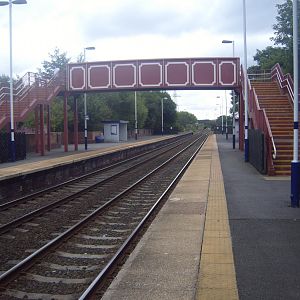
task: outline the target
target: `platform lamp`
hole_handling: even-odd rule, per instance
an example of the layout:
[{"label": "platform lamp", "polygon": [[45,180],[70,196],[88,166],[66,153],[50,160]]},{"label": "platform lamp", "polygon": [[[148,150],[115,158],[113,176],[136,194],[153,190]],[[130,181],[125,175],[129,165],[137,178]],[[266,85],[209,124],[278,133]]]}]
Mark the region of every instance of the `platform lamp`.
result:
[{"label": "platform lamp", "polygon": [[[87,150],[88,141],[87,128],[87,122],[89,118],[88,117],[87,112],[87,108],[86,91],[84,94],[84,134],[85,150]],[[85,47],[84,50],[83,61],[86,62],[86,50],[95,50],[95,47],[91,46],[92,47]]]},{"label": "platform lamp", "polygon": [[226,140],[228,140],[228,121],[227,110],[228,112],[227,107],[227,94],[225,89],[225,119],[226,117],[225,122],[225,126]]},{"label": "platform lamp", "polygon": [[247,85],[248,81],[247,68],[247,44],[246,23],[246,0],[243,0],[243,30],[244,50],[244,115],[244,140],[245,150],[244,158],[245,162],[249,162],[249,148],[248,129],[248,90]]},{"label": "platform lamp", "polygon": [[220,107],[221,123],[221,133],[223,136],[224,132],[224,126],[223,111],[223,101],[221,97],[219,96],[217,96],[217,99],[220,99]]},{"label": "platform lamp", "polygon": [[[232,90],[233,109],[232,127],[233,143],[233,149],[235,149],[235,92],[236,91]],[[234,40],[222,40],[222,43],[227,44],[232,44],[233,57],[235,57],[235,45]]]},{"label": "platform lamp", "polygon": [[161,134],[164,135],[164,116],[163,118],[164,112],[164,105],[163,101],[165,100],[169,100],[168,99],[167,97],[163,97],[161,100]]},{"label": "platform lamp", "polygon": [[135,91],[134,94],[134,98],[135,102],[134,100],[135,112],[135,140],[137,140],[138,136],[138,127],[137,112],[137,91]]},{"label": "platform lamp", "polygon": [[[217,105],[219,105],[220,109],[220,116],[222,119],[221,115],[222,117],[222,110],[221,103],[219,104],[218,102]],[[220,99],[220,96],[215,97],[218,99]],[[222,134],[222,128],[220,125],[221,132]]]},{"label": "platform lamp", "polygon": [[10,121],[11,141],[11,160],[14,162],[16,159],[15,135],[14,124],[14,115],[13,94],[13,87],[12,68],[12,64],[13,66],[12,59],[12,4],[27,4],[27,0],[10,0],[8,1],[0,1],[0,6],[4,6],[9,5],[9,30],[10,50],[10,76],[9,74],[10,80]]},{"label": "platform lamp", "polygon": [[299,99],[299,74],[298,65],[299,61],[298,52],[299,51],[298,46],[298,13],[297,15],[298,9],[298,1],[293,1],[293,58],[294,80],[294,124],[293,129],[294,127],[293,136],[293,159],[291,163],[291,207],[299,207],[300,177],[300,164],[298,156],[299,138],[298,139],[299,131],[299,107],[298,103]]}]

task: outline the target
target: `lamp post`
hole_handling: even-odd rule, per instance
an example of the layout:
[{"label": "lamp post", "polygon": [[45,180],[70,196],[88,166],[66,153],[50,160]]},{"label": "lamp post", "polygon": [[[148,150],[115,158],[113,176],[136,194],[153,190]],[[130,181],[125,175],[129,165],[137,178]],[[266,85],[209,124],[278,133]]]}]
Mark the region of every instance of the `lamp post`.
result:
[{"label": "lamp post", "polygon": [[[87,132],[87,125],[88,117],[87,112],[87,108],[86,91],[84,94],[84,136],[85,146],[85,150],[87,150],[87,144],[88,139]],[[86,50],[95,50],[95,47],[85,47],[84,50],[83,60],[85,63],[86,59]]]},{"label": "lamp post", "polygon": [[236,98],[235,92],[236,91],[232,90],[232,101],[233,105],[232,118],[232,124],[233,140],[233,149],[235,149],[235,139],[236,141],[235,134],[235,109],[236,101],[235,97]]},{"label": "lamp post", "polygon": [[226,140],[228,140],[228,123],[227,108],[227,98],[226,89],[225,92],[225,119],[226,117],[225,122],[225,126]]},{"label": "lamp post", "polygon": [[243,26],[244,46],[244,115],[245,113],[244,119],[244,123],[245,141],[244,139],[245,147],[245,159],[244,157],[245,162],[249,162],[249,150],[248,129],[248,91],[247,84],[248,86],[247,66],[247,47],[246,26],[246,0],[243,0]]},{"label": "lamp post", "polygon": [[[221,113],[221,103],[217,103],[216,105],[220,107],[220,118],[222,114]],[[215,97],[218,99],[220,99],[220,96]],[[220,125],[220,127],[221,127],[221,126]]]},{"label": "lamp post", "polygon": [[164,98],[162,98],[161,101],[161,133],[163,136],[164,132],[164,127],[163,112],[163,102]]},{"label": "lamp post", "polygon": [[299,83],[298,56],[298,14],[297,16],[298,8],[298,1],[293,1],[293,57],[294,79],[294,121],[293,152],[293,159],[291,163],[291,207],[299,207],[299,194],[300,186],[299,188],[300,180],[300,164],[298,158],[298,150],[299,118],[298,106],[299,96]]},{"label": "lamp post", "polygon": [[224,128],[223,113],[223,100],[220,98],[222,97],[219,97],[221,100],[220,99],[221,105],[221,126],[222,124],[221,128],[222,136],[224,133]]},{"label": "lamp post", "polygon": [[138,128],[137,113],[137,93],[135,90],[135,140],[137,140],[138,132]]},{"label": "lamp post", "polygon": [[233,58],[235,56],[234,45],[234,41],[232,40],[222,40],[222,43],[227,44],[232,44],[233,46]]},{"label": "lamp post", "polygon": [[10,5],[9,6],[9,31],[10,51],[10,70],[9,74],[10,80],[10,121],[11,141],[11,160],[14,161],[16,160],[15,138],[14,121],[14,115],[13,94],[13,87],[12,68],[13,64],[12,59],[12,4],[27,4],[26,0],[11,0],[7,1],[0,1],[0,6]]},{"label": "lamp post", "polygon": [[[233,107],[233,111],[232,126],[233,142],[233,149],[235,149],[235,92],[236,91],[232,90]],[[234,40],[222,40],[222,43],[227,44],[232,44],[233,50],[232,48],[233,56],[234,58],[235,56],[235,45]]]},{"label": "lamp post", "polygon": [[164,107],[163,100],[167,100],[169,98],[165,97],[161,99],[161,134],[164,135],[164,116],[163,118],[164,112]]}]

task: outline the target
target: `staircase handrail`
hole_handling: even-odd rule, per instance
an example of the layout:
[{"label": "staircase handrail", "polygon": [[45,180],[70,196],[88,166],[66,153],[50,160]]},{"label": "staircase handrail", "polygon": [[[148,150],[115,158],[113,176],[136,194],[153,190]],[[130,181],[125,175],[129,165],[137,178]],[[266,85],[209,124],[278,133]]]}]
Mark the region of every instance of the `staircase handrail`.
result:
[{"label": "staircase handrail", "polygon": [[[277,150],[275,144],[272,132],[267,116],[264,108],[260,108],[260,107],[257,95],[255,90],[256,89],[251,87],[251,94],[254,99],[254,103],[255,103],[254,107],[256,112],[261,113],[262,111],[263,115],[263,121],[260,120],[259,124],[257,124],[257,128],[261,127],[260,125],[267,128],[268,134],[271,140],[272,144],[273,151],[272,155],[273,159],[276,159],[277,154]],[[251,95],[250,98],[251,100]]]},{"label": "staircase handrail", "polygon": [[[14,94],[14,101],[16,105],[14,112],[16,121],[19,118],[23,118],[31,111],[33,107],[39,103],[48,103],[65,88],[66,75],[64,70],[57,70],[52,77],[48,79],[42,78],[39,74],[30,72],[26,73],[15,85]],[[3,126],[9,117],[9,98],[5,92],[5,98],[1,99],[3,92],[0,96],[0,106],[2,111],[5,110],[6,112],[0,116],[0,126]],[[21,111],[17,109],[20,106]]]},{"label": "staircase handrail", "polygon": [[64,86],[65,82],[65,72],[57,70],[59,71],[55,72],[53,76],[48,78],[44,77],[37,73],[32,73],[31,83],[30,88],[26,91],[29,93],[26,93],[18,100],[21,101],[24,99],[22,98],[26,99],[27,95],[29,94],[33,95],[33,98],[38,101],[47,102],[51,100],[49,97],[53,95],[53,93],[56,93],[59,88]]},{"label": "staircase handrail", "polygon": [[[14,101],[19,101],[22,96],[33,86],[34,82],[35,73],[31,72],[27,72],[23,77],[13,84],[13,93]],[[10,87],[8,83],[6,87],[3,83],[0,89],[0,102],[4,100],[5,100],[5,96],[9,96],[10,94]]]},{"label": "staircase handrail", "polygon": [[[260,108],[255,88],[252,87],[249,78],[247,78],[247,84],[248,96],[249,94],[248,100],[249,114],[252,118],[255,129],[261,129],[266,137],[266,139],[270,141],[272,146],[270,150],[269,142],[267,145],[267,157],[268,165],[267,163],[268,170],[268,174],[272,173],[274,169],[274,166],[272,158],[275,159],[277,154],[277,151],[271,128],[265,110]],[[242,84],[244,87],[244,81],[243,68],[241,68],[242,72]]]},{"label": "staircase handrail", "polygon": [[288,94],[292,102],[294,101],[294,87],[293,80],[290,74],[291,73],[288,73],[284,75],[283,74],[281,66],[278,63],[274,65],[271,71],[271,78],[277,80],[281,89],[282,90],[287,91]]},{"label": "staircase handrail", "polygon": [[248,73],[247,76],[248,74],[248,78],[251,82],[252,80],[259,81],[270,81],[271,79],[271,70],[264,70],[254,73]]}]

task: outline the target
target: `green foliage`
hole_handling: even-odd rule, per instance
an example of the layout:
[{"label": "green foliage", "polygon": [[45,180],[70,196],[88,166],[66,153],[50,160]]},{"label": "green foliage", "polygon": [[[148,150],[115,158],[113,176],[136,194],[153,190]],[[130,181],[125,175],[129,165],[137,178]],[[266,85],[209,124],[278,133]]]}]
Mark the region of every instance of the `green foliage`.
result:
[{"label": "green foliage", "polygon": [[[218,127],[222,126],[222,116],[219,116],[216,120],[215,122],[216,126],[220,126]],[[232,124],[232,116],[230,115],[231,116],[227,116],[227,124],[229,128]],[[226,119],[226,115],[223,115],[223,126],[225,129]]]},{"label": "green foliage", "polygon": [[10,82],[9,76],[8,76],[4,74],[3,74],[1,75],[0,76],[0,86],[9,86],[9,80]]},{"label": "green foliage", "polygon": [[[257,50],[257,52],[253,59],[258,63],[259,69],[270,69],[277,63],[279,63],[283,69],[284,73],[288,73],[293,74],[293,3],[291,0],[287,0],[282,4],[277,4],[278,14],[276,18],[277,23],[273,25],[274,32],[275,36],[271,38],[271,39],[277,47],[269,46],[265,49],[261,50]],[[300,14],[300,4],[299,0],[298,1],[298,21]],[[299,30],[300,33],[300,24],[298,24]]]},{"label": "green foliage", "polygon": [[[63,99],[59,97],[58,97],[53,100],[53,102],[52,100],[50,113],[51,117],[51,130],[55,132],[63,132],[63,119],[64,115],[63,108]],[[68,118],[69,119],[71,118],[71,114]]]},{"label": "green foliage", "polygon": [[[277,4],[278,14],[276,18],[277,23],[273,25],[274,32],[276,36],[270,39],[273,40],[275,45],[280,45],[287,48],[291,48],[292,46],[293,32],[293,2],[290,0],[286,0],[286,2],[282,4]],[[299,0],[298,1],[298,17],[299,15],[300,7],[299,3],[300,4]]]},{"label": "green foliage", "polygon": [[285,71],[289,71],[291,66],[290,65],[289,53],[286,49],[278,47],[273,47],[269,46],[263,50],[257,50],[257,52],[255,56],[254,55],[254,59],[258,64],[262,70],[270,70],[275,64],[279,62],[284,70]]},{"label": "green foliage", "polygon": [[41,77],[45,77],[48,78],[53,76],[55,68],[56,69],[65,70],[67,65],[70,60],[71,59],[67,57],[67,53],[66,52],[60,53],[60,50],[57,48],[55,48],[53,54],[49,53],[49,55],[50,61],[46,61],[46,60],[42,62],[42,68],[37,69]]},{"label": "green foliage", "polygon": [[196,130],[198,123],[196,116],[188,112],[184,111],[179,111],[181,112],[177,112],[177,126],[180,132],[181,131],[185,131]]}]

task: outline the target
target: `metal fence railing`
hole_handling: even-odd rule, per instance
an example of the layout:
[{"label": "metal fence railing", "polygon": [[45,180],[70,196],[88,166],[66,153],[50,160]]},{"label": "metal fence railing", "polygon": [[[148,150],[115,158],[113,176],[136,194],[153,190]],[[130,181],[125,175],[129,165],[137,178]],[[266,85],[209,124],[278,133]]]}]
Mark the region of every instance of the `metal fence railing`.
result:
[{"label": "metal fence railing", "polygon": [[265,174],[266,174],[267,170],[266,169],[265,139],[263,132],[259,129],[249,129],[248,134],[249,132],[249,161],[260,173]]},{"label": "metal fence railing", "polygon": [[[1,132],[0,135],[0,163],[3,163],[12,161],[11,154],[11,150],[10,133]],[[26,159],[26,138],[25,133],[18,132],[16,133],[15,134],[15,140],[16,156],[16,160],[21,160]]]}]

